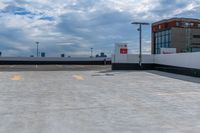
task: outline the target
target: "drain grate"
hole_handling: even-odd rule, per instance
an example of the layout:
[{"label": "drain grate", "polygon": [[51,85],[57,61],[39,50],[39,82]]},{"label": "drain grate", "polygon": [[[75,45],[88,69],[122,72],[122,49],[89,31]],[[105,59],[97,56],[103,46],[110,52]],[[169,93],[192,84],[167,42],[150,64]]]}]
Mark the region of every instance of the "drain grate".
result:
[{"label": "drain grate", "polygon": [[107,76],[114,76],[114,74],[104,74]]},{"label": "drain grate", "polygon": [[93,74],[95,75],[91,75],[94,76],[103,76],[99,74]]}]

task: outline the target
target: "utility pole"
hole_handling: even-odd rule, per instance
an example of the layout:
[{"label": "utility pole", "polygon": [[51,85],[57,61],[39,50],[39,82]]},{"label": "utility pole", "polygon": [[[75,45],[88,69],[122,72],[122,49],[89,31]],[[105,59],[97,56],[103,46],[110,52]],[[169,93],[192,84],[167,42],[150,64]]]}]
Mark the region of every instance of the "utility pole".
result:
[{"label": "utility pole", "polygon": [[132,22],[131,24],[139,25],[138,32],[139,30],[139,66],[142,67],[142,25],[149,25],[149,23],[139,22]]},{"label": "utility pole", "polygon": [[38,58],[39,56],[39,42],[36,42],[37,55]]}]

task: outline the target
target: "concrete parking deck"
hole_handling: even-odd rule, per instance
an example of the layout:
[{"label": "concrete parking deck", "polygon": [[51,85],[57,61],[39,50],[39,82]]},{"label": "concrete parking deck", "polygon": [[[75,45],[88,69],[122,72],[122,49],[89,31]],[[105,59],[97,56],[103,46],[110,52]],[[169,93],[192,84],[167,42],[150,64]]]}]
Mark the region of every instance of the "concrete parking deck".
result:
[{"label": "concrete parking deck", "polygon": [[0,72],[0,132],[5,133],[92,133],[166,133],[199,133],[200,129],[200,79],[196,78],[178,75],[155,71],[113,71],[101,69],[91,69],[93,70],[79,71],[26,71]]}]

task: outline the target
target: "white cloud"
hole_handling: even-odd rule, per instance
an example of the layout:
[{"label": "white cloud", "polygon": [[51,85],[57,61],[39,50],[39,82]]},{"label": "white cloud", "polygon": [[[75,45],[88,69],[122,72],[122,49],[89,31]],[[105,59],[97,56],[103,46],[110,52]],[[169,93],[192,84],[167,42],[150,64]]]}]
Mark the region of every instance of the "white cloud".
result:
[{"label": "white cloud", "polygon": [[[124,11],[134,13],[136,14],[150,11],[151,9],[156,7],[158,5],[159,1],[160,0],[140,0],[138,3],[138,0],[132,0],[120,1],[112,0],[108,0],[108,5],[111,9],[112,8],[116,9],[120,11]],[[107,3],[106,1],[105,5]]]},{"label": "white cloud", "polygon": [[[1,43],[7,43],[5,47],[10,46],[15,48],[19,47],[20,53],[23,49],[25,51],[31,50],[32,45],[36,40],[41,41],[46,49],[50,49],[49,52],[52,52],[57,49],[53,47],[56,42],[71,42],[76,46],[70,48],[70,53],[87,53],[88,47],[98,47],[97,51],[104,49],[110,51],[113,44],[117,41],[124,41],[129,42],[135,49],[138,46],[136,38],[134,35],[137,34],[133,27],[129,24],[131,20],[153,22],[162,19],[182,15],[187,16],[187,12],[194,13],[199,12],[200,2],[199,0],[194,0],[190,1],[186,0],[177,0],[173,1],[165,0],[115,0],[97,0],[93,1],[89,0],[19,0],[1,0],[0,5],[0,10],[4,10],[7,6],[24,8],[29,13],[23,15],[23,10],[17,13],[22,13],[22,15],[18,15],[13,12],[5,12],[0,13],[0,26],[4,28],[5,32],[8,28],[8,32],[17,31],[12,33],[14,37],[20,30],[21,38],[13,37],[13,40],[9,40],[8,34],[6,42],[6,36],[1,33],[4,39],[1,39]],[[149,48],[150,43],[146,41],[144,49],[145,51],[149,51],[150,47]],[[147,32],[144,40],[150,40],[150,36]],[[195,15],[192,17],[200,17],[200,16]],[[13,53],[13,50],[9,50]]]},{"label": "white cloud", "polygon": [[189,3],[184,7],[182,8],[178,8],[173,11],[173,15],[177,15],[182,13],[190,11],[193,11],[198,10],[196,9],[200,7],[200,3],[198,3],[194,1]]},{"label": "white cloud", "polygon": [[4,3],[5,2],[0,1],[0,9],[3,9],[8,5]]}]

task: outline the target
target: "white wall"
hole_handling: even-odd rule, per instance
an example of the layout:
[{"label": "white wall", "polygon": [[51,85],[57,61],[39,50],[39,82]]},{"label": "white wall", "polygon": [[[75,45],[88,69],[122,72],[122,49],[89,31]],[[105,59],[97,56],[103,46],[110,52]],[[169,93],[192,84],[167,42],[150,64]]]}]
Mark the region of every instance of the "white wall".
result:
[{"label": "white wall", "polygon": [[184,53],[174,54],[158,55],[154,55],[154,63],[157,64],[168,65],[173,66],[184,67],[189,68],[193,68],[200,69],[200,52],[197,52],[193,53]]},{"label": "white wall", "polygon": [[[151,63],[165,65],[181,67],[190,68],[200,69],[200,52],[195,52],[193,53],[185,53],[169,54],[151,55],[144,55],[143,54],[142,63]],[[120,56],[115,57],[113,54],[112,58],[112,62],[115,63],[138,63],[139,61],[139,55],[128,54],[128,55],[122,57]]]},{"label": "white wall", "polygon": [[[138,63],[139,61],[139,55],[133,54],[128,54],[126,55],[120,55],[122,56],[118,55],[117,56],[113,55],[112,57],[112,62],[115,63]],[[143,55],[142,58],[142,62],[145,63],[153,63],[154,61],[154,56],[152,55]]]}]

